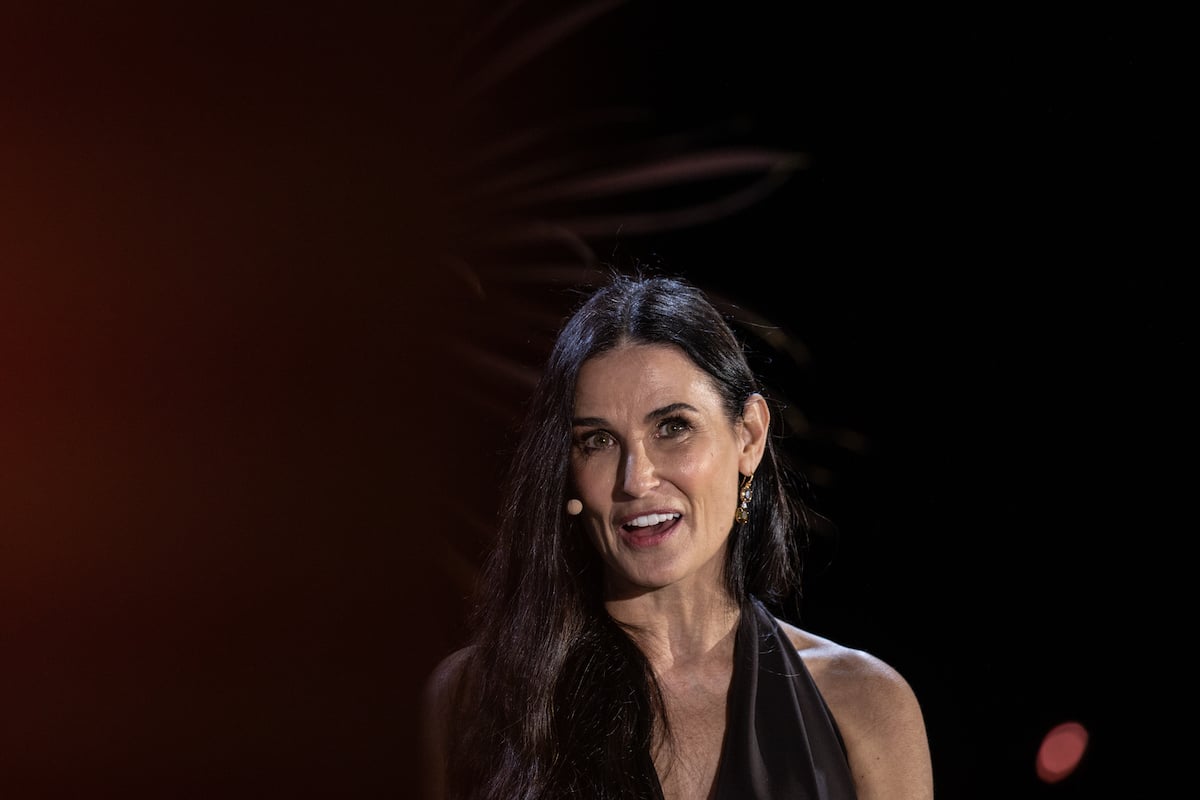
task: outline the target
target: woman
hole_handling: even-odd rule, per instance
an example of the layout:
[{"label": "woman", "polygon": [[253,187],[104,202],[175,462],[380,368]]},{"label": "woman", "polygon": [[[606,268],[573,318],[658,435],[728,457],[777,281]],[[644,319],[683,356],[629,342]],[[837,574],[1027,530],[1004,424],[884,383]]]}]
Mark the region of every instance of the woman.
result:
[{"label": "woman", "polygon": [[900,800],[932,797],[931,763],[921,709],[907,681],[879,658],[814,635],[773,616],[766,607],[797,591],[807,514],[772,443],[770,411],[732,329],[700,289],[678,278],[616,275],[579,307],[560,332],[525,414],[501,505],[496,546],[483,572],[471,643],[440,663],[427,685],[429,792],[435,798],[587,798],[770,798]]}]

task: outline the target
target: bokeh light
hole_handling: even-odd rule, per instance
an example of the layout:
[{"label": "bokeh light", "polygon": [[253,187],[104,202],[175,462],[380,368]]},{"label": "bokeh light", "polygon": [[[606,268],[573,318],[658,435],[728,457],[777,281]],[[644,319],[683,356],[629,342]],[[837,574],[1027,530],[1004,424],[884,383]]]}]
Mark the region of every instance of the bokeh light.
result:
[{"label": "bokeh light", "polygon": [[1037,754],[1036,769],[1038,777],[1046,783],[1057,783],[1072,774],[1080,762],[1087,748],[1089,736],[1087,729],[1079,722],[1069,721],[1060,724],[1051,729],[1043,739]]}]

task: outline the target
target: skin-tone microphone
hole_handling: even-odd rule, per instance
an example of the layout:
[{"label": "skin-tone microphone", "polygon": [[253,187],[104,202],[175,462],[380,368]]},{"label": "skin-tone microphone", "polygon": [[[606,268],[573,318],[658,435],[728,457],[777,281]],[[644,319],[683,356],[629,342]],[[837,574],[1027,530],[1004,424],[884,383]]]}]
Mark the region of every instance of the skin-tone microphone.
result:
[{"label": "skin-tone microphone", "polygon": [[578,515],[582,512],[583,508],[582,502],[578,499],[572,498],[567,501],[566,506],[566,510],[568,514],[574,516]]}]

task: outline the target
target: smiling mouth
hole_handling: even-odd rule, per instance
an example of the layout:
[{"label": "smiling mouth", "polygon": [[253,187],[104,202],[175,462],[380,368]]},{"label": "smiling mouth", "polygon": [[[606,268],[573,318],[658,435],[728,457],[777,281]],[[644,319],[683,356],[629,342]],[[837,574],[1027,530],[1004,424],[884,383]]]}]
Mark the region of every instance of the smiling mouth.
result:
[{"label": "smiling mouth", "polygon": [[652,547],[658,544],[668,537],[674,530],[682,514],[650,514],[639,517],[621,527],[621,538],[629,546],[636,549]]}]

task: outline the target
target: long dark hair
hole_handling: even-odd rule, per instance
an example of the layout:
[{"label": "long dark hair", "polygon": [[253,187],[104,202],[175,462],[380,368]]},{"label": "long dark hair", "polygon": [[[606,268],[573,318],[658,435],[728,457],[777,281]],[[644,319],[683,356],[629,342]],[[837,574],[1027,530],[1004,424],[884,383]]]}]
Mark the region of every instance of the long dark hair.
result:
[{"label": "long dark hair", "polygon": [[[564,510],[569,488],[569,454],[575,387],[581,365],[592,357],[626,343],[675,345],[712,378],[730,421],[740,419],[745,401],[760,388],[742,345],[730,324],[701,289],[680,277],[612,272],[607,282],[585,299],[561,329],[525,410],[503,489],[496,543],[483,569],[472,620],[472,654],[456,707],[458,716],[451,728],[450,797],[508,800],[580,797],[592,800],[659,797],[651,753],[656,731],[668,731],[658,688],[648,662],[628,634],[605,611],[601,589],[601,568],[594,547]],[[770,435],[755,475],[748,523],[732,526],[724,572],[728,595],[741,606],[753,595],[769,603],[798,593],[809,514]]]}]

